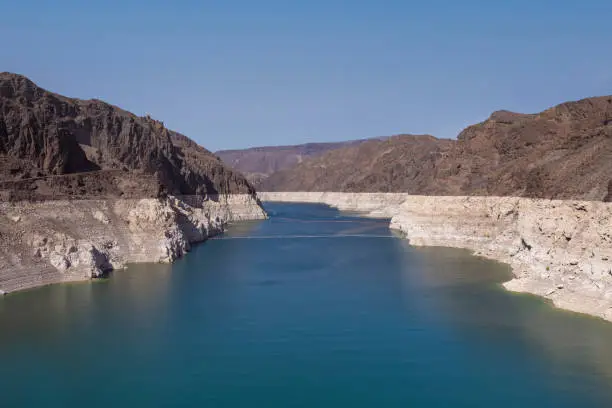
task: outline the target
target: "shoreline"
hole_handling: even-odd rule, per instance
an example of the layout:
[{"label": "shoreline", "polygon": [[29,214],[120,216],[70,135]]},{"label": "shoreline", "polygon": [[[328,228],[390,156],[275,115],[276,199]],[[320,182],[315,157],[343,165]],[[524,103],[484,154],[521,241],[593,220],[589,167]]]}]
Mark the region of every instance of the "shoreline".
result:
[{"label": "shoreline", "polygon": [[85,281],[104,276],[109,271],[123,269],[128,263],[171,263],[189,251],[192,244],[202,242],[224,231],[226,226],[234,222],[268,218],[258,198],[247,194],[224,194],[210,197],[192,196],[171,196],[163,198],[123,199],[118,198],[83,200],[59,200],[55,201],[0,203],[0,295],[57,283]]},{"label": "shoreline", "polygon": [[573,200],[553,200],[510,197],[456,196],[416,196],[400,193],[263,192],[258,194],[263,201],[323,203],[344,210],[360,212],[369,217],[391,218],[389,228],[402,232],[410,245],[461,248],[469,250],[475,255],[507,264],[511,267],[513,279],[503,283],[503,287],[511,292],[532,294],[550,300],[555,307],[612,321],[612,203]]}]

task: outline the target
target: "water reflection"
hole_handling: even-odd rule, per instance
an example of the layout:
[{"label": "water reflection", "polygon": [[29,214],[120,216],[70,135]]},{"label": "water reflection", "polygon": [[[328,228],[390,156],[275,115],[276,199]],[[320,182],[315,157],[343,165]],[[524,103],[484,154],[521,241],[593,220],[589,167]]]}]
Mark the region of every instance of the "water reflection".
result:
[{"label": "water reflection", "polygon": [[115,271],[108,279],[53,285],[8,295],[0,301],[0,346],[36,344],[47,341],[60,343],[66,341],[76,332],[84,332],[96,325],[104,324],[108,318],[107,314],[117,310],[130,310],[125,315],[126,322],[142,326],[153,326],[163,312],[168,288],[171,281],[171,266],[162,264],[131,265],[125,270]]}]

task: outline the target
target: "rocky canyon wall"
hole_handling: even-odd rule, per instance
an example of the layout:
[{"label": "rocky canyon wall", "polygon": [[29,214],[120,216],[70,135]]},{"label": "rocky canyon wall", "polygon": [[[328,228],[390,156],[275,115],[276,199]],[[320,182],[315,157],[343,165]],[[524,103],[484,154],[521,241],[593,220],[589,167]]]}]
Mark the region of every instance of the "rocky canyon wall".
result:
[{"label": "rocky canyon wall", "polygon": [[0,203],[0,294],[58,282],[85,280],[103,275],[107,271],[124,267],[126,263],[139,262],[171,262],[189,250],[192,243],[199,242],[222,231],[228,223],[235,221],[263,219],[266,215],[256,197],[250,194],[220,194],[206,197],[198,196],[187,196],[160,198],[123,199],[59,200],[36,202],[21,201]]}]

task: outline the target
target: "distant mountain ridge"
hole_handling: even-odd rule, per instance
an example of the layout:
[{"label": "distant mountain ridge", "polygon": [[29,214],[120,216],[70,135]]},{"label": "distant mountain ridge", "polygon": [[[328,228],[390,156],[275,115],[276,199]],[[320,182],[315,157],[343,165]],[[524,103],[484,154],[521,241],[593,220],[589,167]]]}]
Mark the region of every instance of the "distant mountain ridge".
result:
[{"label": "distant mountain ridge", "polygon": [[289,168],[308,158],[318,156],[328,151],[344,147],[357,145],[375,139],[384,139],[387,137],[381,137],[370,139],[353,140],[338,142],[315,143],[281,146],[270,146],[256,147],[244,149],[224,150],[214,152],[223,162],[237,170],[241,171],[252,181],[256,183],[261,183],[266,177],[275,172]]},{"label": "distant mountain ridge", "polygon": [[452,141],[436,138],[430,135],[400,135],[381,139],[369,140],[363,143],[331,150],[319,156],[308,159],[291,168],[274,173],[257,186],[262,191],[333,191],[356,192],[392,192],[409,190],[422,183],[427,183],[428,179],[421,179],[420,175],[428,168],[432,168],[439,156],[450,147]]},{"label": "distant mountain ridge", "polygon": [[273,173],[257,186],[261,191],[335,191],[358,192],[402,192],[427,195],[487,195],[536,197],[561,199],[612,200],[612,95],[564,103],[536,114],[523,114],[506,111],[496,111],[484,122],[468,127],[454,140],[438,139],[432,136],[400,136],[337,148],[316,157],[309,158],[290,168]]}]

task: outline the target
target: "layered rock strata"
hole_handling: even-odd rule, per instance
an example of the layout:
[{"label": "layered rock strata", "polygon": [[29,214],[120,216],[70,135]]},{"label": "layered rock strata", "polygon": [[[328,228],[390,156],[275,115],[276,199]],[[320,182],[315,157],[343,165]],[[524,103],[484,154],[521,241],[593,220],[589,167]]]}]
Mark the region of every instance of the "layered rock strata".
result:
[{"label": "layered rock strata", "polygon": [[257,199],[252,194],[234,194],[203,197],[195,196],[131,199],[100,199],[4,202],[0,204],[0,294],[48,284],[89,279],[101,276],[113,269],[123,268],[129,262],[171,262],[189,251],[192,243],[199,242],[222,231],[227,224],[234,221],[261,219],[267,217]]},{"label": "layered rock strata", "polygon": [[413,246],[439,246],[463,248],[473,251],[477,255],[507,263],[512,267],[515,278],[503,285],[509,290],[535,294],[549,299],[560,308],[593,315],[612,321],[612,204],[592,201],[534,199],[510,197],[416,196],[402,194],[314,193],[261,193],[263,200],[298,202],[320,202],[346,210],[367,212],[369,216],[386,216],[391,218],[391,228],[401,231]]}]

